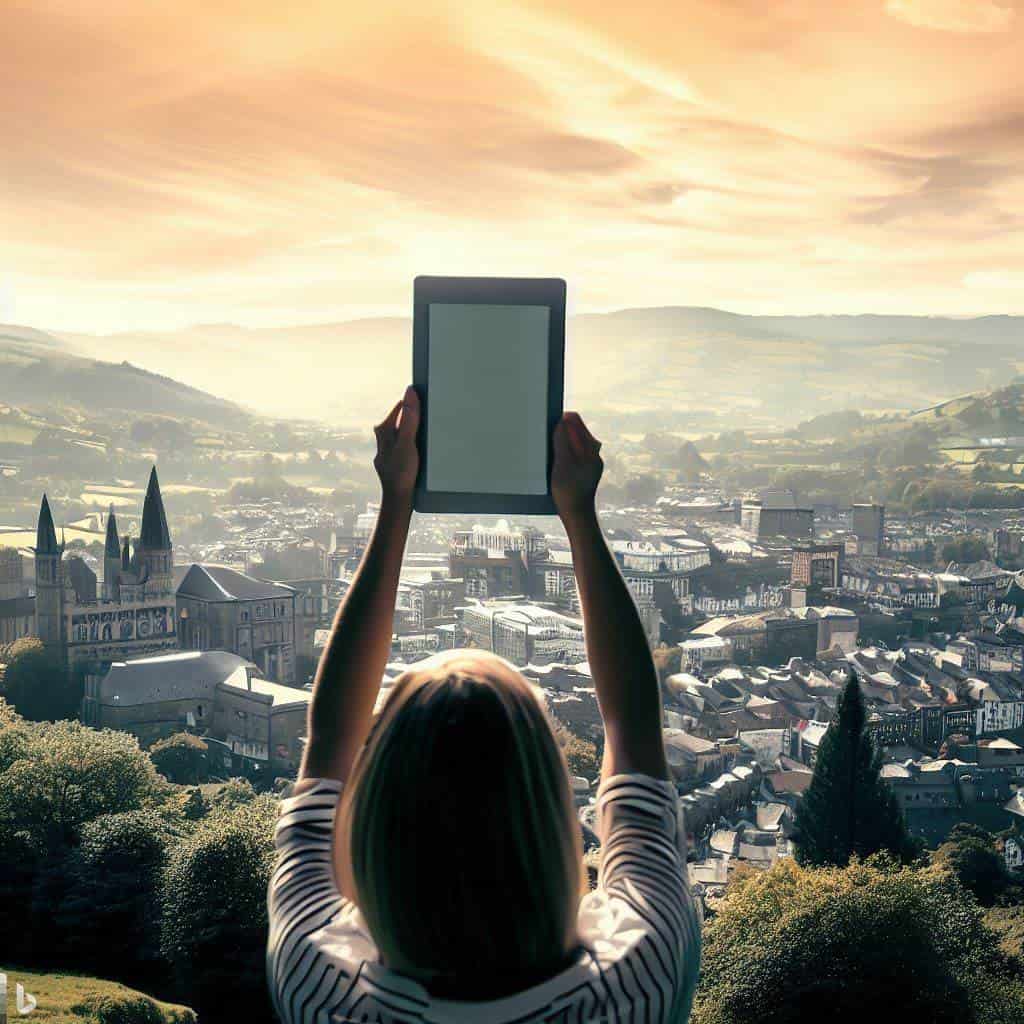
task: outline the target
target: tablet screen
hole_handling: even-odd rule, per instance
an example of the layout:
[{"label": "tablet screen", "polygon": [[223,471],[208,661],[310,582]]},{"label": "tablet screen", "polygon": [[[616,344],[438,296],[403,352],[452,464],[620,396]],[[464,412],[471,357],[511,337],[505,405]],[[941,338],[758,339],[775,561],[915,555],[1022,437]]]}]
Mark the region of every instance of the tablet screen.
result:
[{"label": "tablet screen", "polygon": [[493,494],[543,495],[547,493],[549,334],[550,310],[549,306],[430,303],[428,307],[429,330],[426,485],[429,491]]}]

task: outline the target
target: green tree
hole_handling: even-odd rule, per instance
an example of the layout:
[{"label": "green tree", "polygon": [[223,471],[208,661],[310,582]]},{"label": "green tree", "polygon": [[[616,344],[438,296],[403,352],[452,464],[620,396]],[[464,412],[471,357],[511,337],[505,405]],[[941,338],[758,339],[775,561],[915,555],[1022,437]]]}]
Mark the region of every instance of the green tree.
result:
[{"label": "green tree", "polygon": [[264,959],[267,925],[266,893],[273,862],[273,827],[277,813],[277,800],[265,795],[226,814],[210,816],[171,853],[161,889],[161,951],[171,966],[182,998],[197,1009],[201,1019],[234,1019],[260,1022],[273,1020],[264,975]]},{"label": "green tree", "polygon": [[1020,1024],[1024,1019],[1024,989],[1012,963],[997,950],[997,937],[984,925],[980,909],[956,882],[932,871],[898,866],[891,858],[881,857],[839,868],[810,869],[785,860],[768,872],[749,871],[738,875],[705,931],[701,975],[692,1024],[793,1024],[817,1018],[826,1007],[828,1019],[836,1024],[859,1024],[872,1020],[926,1021],[930,1024]]},{"label": "green tree", "polygon": [[24,637],[7,646],[0,654],[0,661],[6,664],[3,685],[5,699],[16,708],[19,714],[33,722],[77,717],[82,695],[80,681],[70,673],[57,656],[36,637]]},{"label": "green tree", "polygon": [[47,956],[60,950],[60,937],[53,921],[53,912],[67,894],[66,859],[78,842],[84,825],[102,815],[137,810],[162,798],[166,786],[132,736],[111,731],[95,731],[75,722],[29,723],[5,713],[0,720],[0,960],[16,957],[24,962],[28,955]]},{"label": "green tree", "polygon": [[208,763],[209,745],[199,737],[188,733],[176,733],[157,742],[149,749],[149,755],[156,769],[170,781],[182,785],[196,785],[207,781],[209,776]]},{"label": "green tree", "polygon": [[971,892],[982,906],[991,907],[1006,887],[1008,880],[1004,860],[996,849],[994,837],[975,827],[968,830],[956,826],[948,839],[932,854],[931,861],[936,868],[950,872],[964,888]]},{"label": "green tree", "polygon": [[82,827],[79,845],[69,857],[65,866],[66,892],[54,914],[59,933],[66,937],[74,965],[105,976],[138,980],[155,976],[159,969],[158,899],[159,885],[169,846],[175,837],[164,821],[151,810],[102,815]]},{"label": "green tree", "polygon": [[902,813],[893,795],[880,777],[880,758],[865,727],[866,716],[859,684],[852,673],[839,701],[836,715],[821,741],[812,780],[797,809],[794,825],[796,855],[801,864],[845,866],[854,854],[863,858],[885,849],[903,861],[911,860],[917,851],[906,830]]},{"label": "green tree", "polygon": [[983,540],[979,537],[968,535],[961,535],[954,540],[944,544],[941,550],[943,563],[956,562],[960,564],[968,564],[973,562],[991,559],[991,553]]}]

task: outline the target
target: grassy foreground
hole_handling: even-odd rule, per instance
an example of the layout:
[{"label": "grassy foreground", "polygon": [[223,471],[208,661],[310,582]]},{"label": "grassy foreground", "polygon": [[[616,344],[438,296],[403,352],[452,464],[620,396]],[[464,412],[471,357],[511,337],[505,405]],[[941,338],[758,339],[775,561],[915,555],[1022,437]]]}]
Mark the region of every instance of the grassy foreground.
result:
[{"label": "grassy foreground", "polygon": [[[9,1021],[25,1020],[35,1024],[146,1024],[196,1024],[197,1018],[194,1012],[186,1007],[161,1002],[118,983],[82,975],[54,972],[39,972],[16,967],[0,966],[0,972],[7,975],[7,1011]],[[15,987],[19,982],[37,1001],[37,1008],[29,1015],[19,1018],[15,1005]]]}]

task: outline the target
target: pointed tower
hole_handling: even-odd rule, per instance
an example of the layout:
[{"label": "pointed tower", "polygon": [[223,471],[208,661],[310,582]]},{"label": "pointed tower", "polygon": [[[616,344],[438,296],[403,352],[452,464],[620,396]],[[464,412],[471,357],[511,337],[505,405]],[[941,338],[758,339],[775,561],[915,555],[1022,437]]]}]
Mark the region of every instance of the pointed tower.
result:
[{"label": "pointed tower", "polygon": [[103,600],[107,602],[117,602],[119,595],[119,579],[121,568],[121,550],[114,506],[111,504],[107,515],[102,592]]},{"label": "pointed tower", "polygon": [[36,606],[36,633],[46,646],[58,649],[62,658],[66,652],[66,631],[64,619],[64,586],[62,560],[63,548],[58,545],[52,516],[47,497],[44,493],[41,503],[38,521],[35,552]]},{"label": "pointed tower", "polygon": [[123,546],[121,554],[121,567],[122,571],[127,572],[131,571],[131,562],[130,539],[128,535],[126,535],[123,542]]},{"label": "pointed tower", "polygon": [[173,589],[172,574],[172,546],[155,466],[151,471],[144,503],[140,535],[136,548],[139,555],[140,572],[147,582],[147,592],[158,593],[171,593]]}]

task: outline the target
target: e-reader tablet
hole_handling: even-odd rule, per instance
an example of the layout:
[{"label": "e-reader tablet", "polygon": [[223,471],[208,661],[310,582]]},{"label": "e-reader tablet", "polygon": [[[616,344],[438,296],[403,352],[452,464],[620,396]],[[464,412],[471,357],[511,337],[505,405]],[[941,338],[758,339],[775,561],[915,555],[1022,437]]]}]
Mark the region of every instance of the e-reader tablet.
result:
[{"label": "e-reader tablet", "polygon": [[563,408],[566,285],[561,279],[418,277],[414,281],[413,380],[421,401],[421,421],[418,439],[420,463],[414,506],[417,511],[498,514],[555,514],[550,491],[551,438]]}]

